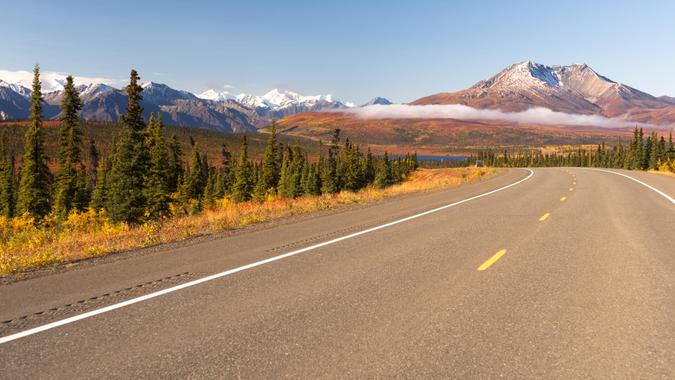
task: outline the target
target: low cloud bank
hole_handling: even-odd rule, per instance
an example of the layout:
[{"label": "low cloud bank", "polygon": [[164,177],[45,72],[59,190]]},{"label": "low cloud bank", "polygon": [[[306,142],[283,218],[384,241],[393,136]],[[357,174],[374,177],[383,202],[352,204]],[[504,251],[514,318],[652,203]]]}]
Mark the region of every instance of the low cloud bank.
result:
[{"label": "low cloud bank", "polygon": [[592,115],[571,114],[553,111],[546,108],[536,107],[520,112],[505,112],[498,110],[482,110],[463,105],[415,105],[396,104],[392,105],[372,105],[364,107],[351,109],[345,111],[361,117],[371,119],[447,119],[474,120],[495,120],[525,124],[562,125],[573,126],[591,126],[609,128],[629,127],[637,124],[643,126],[649,126],[648,124],[638,123],[608,118],[602,116]]}]

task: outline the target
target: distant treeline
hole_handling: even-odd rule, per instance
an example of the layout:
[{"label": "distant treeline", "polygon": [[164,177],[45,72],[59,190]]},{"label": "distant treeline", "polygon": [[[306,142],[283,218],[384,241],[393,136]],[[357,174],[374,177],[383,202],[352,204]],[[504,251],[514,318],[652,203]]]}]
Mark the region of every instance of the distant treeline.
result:
[{"label": "distant treeline", "polygon": [[338,128],[328,143],[317,147],[318,159],[310,162],[307,151],[300,147],[281,144],[277,140],[276,127],[273,122],[262,160],[250,160],[247,137],[243,137],[237,158],[223,144],[217,164],[213,165],[203,148],[191,139],[189,159],[184,159],[183,150],[175,134],[168,138],[160,115],[152,115],[147,125],[142,117],[140,76],[132,69],[127,91],[129,102],[119,121],[120,129],[113,139],[109,153],[103,156],[92,142],[86,145],[87,164],[83,158],[83,140],[78,115],[82,105],[72,77],[68,77],[64,87],[56,162],[50,162],[45,151],[41,87],[39,77],[39,68],[36,64],[32,88],[30,123],[24,137],[23,151],[19,166],[7,147],[5,135],[0,140],[0,217],[28,216],[39,222],[45,219],[58,223],[66,220],[73,211],[93,210],[103,213],[112,221],[136,224],[180,214],[196,213],[217,200],[227,198],[235,202],[252,200],[260,202],[270,198],[293,198],[301,196],[336,193],[344,190],[355,191],[372,184],[383,188],[399,182],[418,167],[415,153],[390,160],[385,152],[384,157],[374,157],[369,149],[365,152],[347,140],[342,144]]},{"label": "distant treeline", "polygon": [[664,136],[660,136],[654,131],[646,138],[643,130],[635,127],[633,136],[628,145],[624,145],[620,138],[614,146],[609,147],[604,143],[598,145],[593,149],[586,149],[580,148],[570,151],[545,154],[539,150],[512,152],[507,151],[497,152],[491,150],[481,151],[467,158],[465,164],[473,165],[480,161],[487,166],[512,167],[555,167],[559,166],[590,167],[619,168],[633,170],[655,170],[675,172],[675,149],[672,138],[672,130],[667,141]]}]

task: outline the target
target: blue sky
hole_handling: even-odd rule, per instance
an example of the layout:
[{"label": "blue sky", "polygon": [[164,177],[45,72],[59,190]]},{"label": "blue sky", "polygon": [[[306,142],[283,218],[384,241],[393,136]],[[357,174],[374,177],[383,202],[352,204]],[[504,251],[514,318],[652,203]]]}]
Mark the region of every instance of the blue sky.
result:
[{"label": "blue sky", "polygon": [[243,92],[261,94],[274,87],[287,88],[306,94],[331,93],[345,100],[361,103],[375,96],[383,96],[397,102],[408,101],[437,92],[459,90],[491,75],[512,63],[529,59],[546,64],[586,63],[605,76],[656,95],[675,95],[675,1],[616,1],[456,1],[452,2],[402,1],[195,1],[10,1],[2,3],[0,70],[29,70],[38,61],[44,70],[66,72],[84,76],[125,78],[132,66],[139,71],[143,79],[166,83],[173,87],[197,92],[230,85],[233,93]]}]

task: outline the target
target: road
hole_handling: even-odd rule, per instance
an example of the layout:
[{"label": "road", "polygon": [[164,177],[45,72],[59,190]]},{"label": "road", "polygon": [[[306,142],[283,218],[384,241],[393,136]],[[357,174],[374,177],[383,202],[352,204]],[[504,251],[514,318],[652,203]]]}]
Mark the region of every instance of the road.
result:
[{"label": "road", "polygon": [[[0,343],[0,378],[278,378],[420,378],[671,378],[675,372],[675,203],[675,178],[651,174],[619,171],[643,182],[602,171],[578,168],[511,169],[489,180],[448,190],[402,197],[368,206],[212,240],[107,262],[0,286]],[[38,332],[39,327],[64,320],[62,324]]]}]

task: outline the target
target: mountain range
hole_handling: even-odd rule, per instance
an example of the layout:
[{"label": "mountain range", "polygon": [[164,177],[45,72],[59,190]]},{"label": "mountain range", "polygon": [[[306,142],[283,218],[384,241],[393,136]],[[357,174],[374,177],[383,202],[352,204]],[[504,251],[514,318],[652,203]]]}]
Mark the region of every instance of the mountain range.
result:
[{"label": "mountain range", "polygon": [[[295,92],[274,89],[261,96],[242,94],[235,96],[228,93],[209,90],[197,95],[187,91],[174,89],[164,84],[150,82],[142,83],[142,104],[147,118],[152,111],[161,113],[165,123],[202,128],[226,132],[237,132],[254,131],[266,125],[273,119],[279,119],[296,113],[326,110],[334,110],[353,107],[353,103],[345,102],[328,95],[304,96]],[[77,85],[77,89],[83,102],[82,118],[86,120],[99,121],[116,121],[123,112],[127,103],[127,97],[125,91],[100,82]],[[29,99],[31,91],[25,82],[12,83],[0,78],[0,120],[27,118],[30,112]],[[49,119],[59,118],[60,105],[64,80],[51,74],[45,87],[51,91],[44,93],[44,116]]]},{"label": "mountain range", "polygon": [[295,114],[282,119],[279,123],[282,132],[319,139],[328,139],[332,128],[340,128],[352,141],[374,145],[381,150],[396,151],[402,147],[432,154],[457,152],[467,148],[480,148],[500,146],[535,146],[569,144],[585,144],[616,141],[619,137],[627,136],[636,124],[658,130],[665,135],[675,123],[675,98],[665,96],[657,97],[602,76],[583,63],[564,66],[548,66],[529,61],[511,65],[495,75],[461,91],[439,93],[421,98],[404,105],[382,107],[377,103],[359,109]]},{"label": "mountain range", "polygon": [[[398,110],[404,105],[414,111],[423,109],[415,106],[461,105],[477,110],[490,110],[514,113],[540,108],[569,115],[587,115],[600,117],[620,124],[640,123],[665,128],[675,125],[675,98],[665,96],[657,97],[603,76],[584,63],[564,66],[547,66],[529,60],[511,65],[490,78],[478,82],[469,88],[455,92],[443,92],[420,98],[407,104],[390,107],[391,101],[378,97],[358,107],[349,102],[344,102],[330,95],[305,96],[292,91],[274,89],[260,96],[245,94],[234,95],[226,91],[208,90],[199,94],[172,88],[164,84],[149,82],[143,84],[143,106],[147,117],[152,111],[161,113],[166,123],[229,132],[253,131],[265,127],[274,118],[293,133],[318,136],[316,129],[351,128],[358,126],[356,133],[366,142],[369,134],[389,132],[380,128],[367,128],[374,123],[396,125],[397,131],[409,136],[425,135],[420,130],[442,125],[466,126],[495,125],[514,127],[537,127],[537,122],[507,120],[481,119],[480,112],[473,112],[468,115],[438,117],[422,113],[417,117],[388,116],[386,110]],[[81,116],[86,120],[103,121],[114,121],[123,113],[127,102],[125,91],[105,83],[102,78],[82,78],[78,88],[84,104]],[[28,118],[29,112],[29,73],[22,72],[21,81],[2,76],[9,72],[0,70],[0,120]],[[43,81],[46,90],[44,112],[46,118],[54,119],[59,117],[59,107],[65,75],[48,73]],[[585,131],[601,125],[594,125],[592,118],[572,118],[576,124],[569,121],[560,123],[567,133],[574,133],[574,127],[584,127]],[[357,110],[378,110],[376,120],[362,118]],[[433,123],[420,124],[419,119],[439,119]],[[550,126],[556,122],[543,123]]]}]

